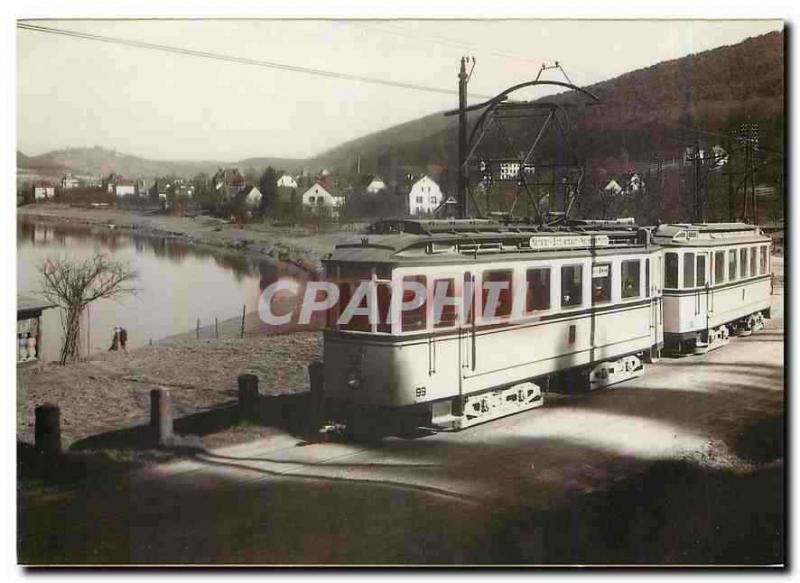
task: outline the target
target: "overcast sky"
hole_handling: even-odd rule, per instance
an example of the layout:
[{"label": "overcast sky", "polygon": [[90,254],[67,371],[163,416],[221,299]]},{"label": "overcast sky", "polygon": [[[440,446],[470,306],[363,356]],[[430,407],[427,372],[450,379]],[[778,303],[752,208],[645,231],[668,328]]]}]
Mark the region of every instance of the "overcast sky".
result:
[{"label": "overcast sky", "polygon": [[[456,96],[231,63],[18,29],[17,148],[30,156],[69,146],[101,146],[152,159],[209,159],[233,161],[252,156],[309,157],[352,138],[458,105]],[[478,63],[469,86],[470,94],[494,94],[511,85],[534,78],[542,62],[560,61],[575,84],[586,85],[666,60],[728,44],[783,28],[778,21],[257,21],[242,20],[192,21],[62,21],[34,21],[38,25],[367,77],[372,77],[456,91],[458,60],[462,54],[475,55]]]}]

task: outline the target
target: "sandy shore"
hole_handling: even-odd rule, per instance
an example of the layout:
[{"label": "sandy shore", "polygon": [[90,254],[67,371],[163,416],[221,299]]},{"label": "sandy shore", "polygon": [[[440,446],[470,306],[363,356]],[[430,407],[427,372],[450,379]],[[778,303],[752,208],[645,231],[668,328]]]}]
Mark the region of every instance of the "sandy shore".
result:
[{"label": "sandy shore", "polygon": [[47,203],[26,206],[17,208],[17,216],[43,221],[76,223],[112,229],[127,229],[141,234],[177,238],[188,243],[235,250],[246,253],[292,263],[310,272],[316,272],[321,268],[320,259],[332,250],[336,244],[354,236],[362,225],[354,225],[323,232],[315,232],[302,227],[275,227],[262,223],[253,223],[242,226],[228,223],[216,218],[207,216],[183,217],[117,208],[93,209],[74,207],[68,205]]}]

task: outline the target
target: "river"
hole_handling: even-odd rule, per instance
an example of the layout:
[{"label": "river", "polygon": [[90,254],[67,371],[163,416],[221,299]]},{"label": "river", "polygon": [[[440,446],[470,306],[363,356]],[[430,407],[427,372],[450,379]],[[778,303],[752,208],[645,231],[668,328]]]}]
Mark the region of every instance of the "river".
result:
[{"label": "river", "polygon": [[[220,322],[241,317],[245,305],[249,329],[255,320],[260,291],[283,274],[302,279],[304,274],[293,265],[247,256],[245,254],[199,246],[175,239],[73,223],[44,223],[18,217],[17,226],[17,293],[41,295],[41,275],[38,267],[49,257],[65,256],[79,261],[97,252],[107,253],[115,260],[128,262],[138,273],[137,294],[92,302],[84,317],[81,334],[81,350],[84,355],[107,350],[110,346],[115,325],[128,330],[128,348],[136,348],[170,336],[195,330],[199,318],[202,337],[215,336],[215,317]],[[41,359],[48,361],[57,359],[62,337],[59,308],[43,312]]]}]

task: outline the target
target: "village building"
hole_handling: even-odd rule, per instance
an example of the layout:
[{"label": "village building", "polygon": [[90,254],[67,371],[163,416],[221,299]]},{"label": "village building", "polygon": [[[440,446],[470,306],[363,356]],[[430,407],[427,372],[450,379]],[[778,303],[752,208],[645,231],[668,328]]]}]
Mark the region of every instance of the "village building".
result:
[{"label": "village building", "polygon": [[278,188],[288,188],[293,189],[298,187],[298,183],[292,176],[288,174],[284,174],[278,179],[276,184]]},{"label": "village building", "polygon": [[302,203],[304,208],[312,213],[328,212],[332,217],[338,217],[345,202],[345,195],[329,183],[323,185],[322,181],[318,181],[302,194]]},{"label": "village building", "polygon": [[408,194],[408,205],[409,213],[413,215],[431,213],[440,205],[444,198],[439,185],[426,175],[413,184]]},{"label": "village building", "polygon": [[80,182],[76,176],[75,178],[72,174],[68,173],[61,178],[61,188],[65,190],[76,188],[80,187]]},{"label": "village building", "polygon": [[37,201],[50,200],[55,198],[55,187],[51,185],[45,184],[41,184],[37,185],[34,185],[33,190],[34,200]]},{"label": "village building", "polygon": [[50,303],[34,297],[25,295],[17,295],[17,365],[38,361],[42,352],[42,335],[41,316],[43,311],[54,306]]},{"label": "village building", "polygon": [[375,176],[366,187],[366,192],[369,194],[376,194],[387,189],[386,185],[383,180],[379,176]]},{"label": "village building", "polygon": [[611,195],[616,196],[620,195],[623,191],[622,187],[615,179],[611,179],[608,183],[603,189],[604,192]]},{"label": "village building", "polygon": [[252,211],[258,208],[262,199],[262,194],[257,187],[248,185],[241,190],[239,194],[244,196],[244,202],[248,209]]}]

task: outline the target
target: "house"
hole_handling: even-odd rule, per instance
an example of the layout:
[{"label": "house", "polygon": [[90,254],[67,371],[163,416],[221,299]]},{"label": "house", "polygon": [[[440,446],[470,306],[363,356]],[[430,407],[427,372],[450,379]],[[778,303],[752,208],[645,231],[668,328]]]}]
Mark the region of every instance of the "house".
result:
[{"label": "house", "polygon": [[436,209],[442,202],[444,198],[443,194],[440,189],[439,185],[426,175],[413,184],[408,194],[408,205],[409,213],[413,215],[430,213]]},{"label": "house", "polygon": [[387,189],[386,185],[382,179],[375,175],[366,187],[366,192],[369,194],[376,194]]},{"label": "house", "polygon": [[232,169],[228,168],[224,169],[220,168],[212,178],[212,184],[214,189],[218,192],[224,200],[229,200],[233,198],[247,186],[245,179],[236,167]]},{"label": "house", "polygon": [[248,209],[252,211],[258,208],[262,199],[262,194],[257,187],[248,185],[240,191],[240,195],[244,195],[244,202]]},{"label": "house", "polygon": [[345,201],[345,196],[333,186],[329,184],[323,185],[322,181],[318,181],[302,194],[302,201],[303,207],[313,213],[317,213],[322,209],[330,213],[333,217],[339,216],[342,207]]},{"label": "house", "polygon": [[603,189],[604,192],[611,195],[616,196],[622,193],[624,189],[620,185],[615,179],[611,179],[607,185]]},{"label": "house", "polygon": [[40,360],[42,353],[42,334],[41,315],[44,310],[55,307],[49,302],[33,296],[17,295],[17,365]]},{"label": "house", "polygon": [[288,174],[283,174],[277,181],[277,187],[279,188],[283,187],[287,188],[294,189],[298,187],[298,183],[292,176]]},{"label": "house", "polygon": [[61,179],[61,188],[65,190],[76,188],[80,186],[79,180],[71,174],[67,172]]},{"label": "house", "polygon": [[39,185],[34,185],[33,189],[34,199],[36,201],[53,199],[55,196],[55,187],[51,185],[41,184]]}]

